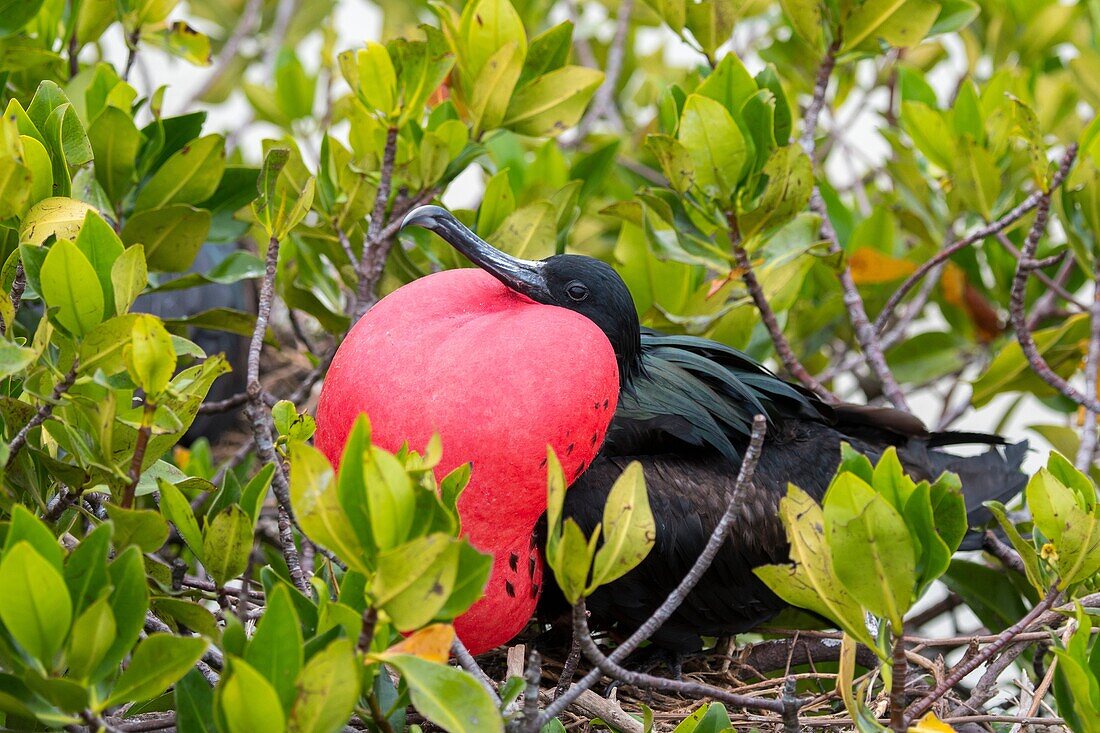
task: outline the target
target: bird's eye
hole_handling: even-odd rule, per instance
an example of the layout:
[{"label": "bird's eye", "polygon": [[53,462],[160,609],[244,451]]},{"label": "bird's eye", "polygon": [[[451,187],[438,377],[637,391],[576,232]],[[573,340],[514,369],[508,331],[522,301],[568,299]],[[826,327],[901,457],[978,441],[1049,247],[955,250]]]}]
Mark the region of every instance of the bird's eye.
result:
[{"label": "bird's eye", "polygon": [[578,281],[573,281],[567,285],[566,292],[573,301],[583,301],[588,297],[589,293],[588,288],[582,283]]}]

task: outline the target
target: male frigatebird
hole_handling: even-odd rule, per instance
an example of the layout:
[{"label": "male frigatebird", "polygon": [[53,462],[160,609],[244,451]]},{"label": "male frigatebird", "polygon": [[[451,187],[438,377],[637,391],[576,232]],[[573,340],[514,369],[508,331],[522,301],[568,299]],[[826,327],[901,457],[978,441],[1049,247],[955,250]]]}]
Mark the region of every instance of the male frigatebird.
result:
[{"label": "male frigatebird", "polygon": [[[809,392],[779,378],[743,353],[711,340],[641,329],[629,289],[611,266],[588,256],[557,255],[538,262],[515,259],[488,245],[441,207],[425,206],[410,213],[404,221],[433,231],[484,271],[456,270],[426,277],[384,298],[374,323],[364,318],[344,343],[353,352],[334,361],[318,410],[318,443],[332,458],[339,450],[357,411],[367,411],[375,425],[374,438],[398,447],[405,439],[425,441],[430,425],[441,432],[452,465],[472,458],[474,478],[459,509],[472,542],[496,557],[486,597],[456,627],[474,652],[505,641],[527,621],[519,595],[540,593],[541,561],[530,542],[533,510],[545,508],[543,463],[534,466],[539,446],[553,445],[571,482],[563,511],[589,533],[600,520],[610,485],[632,460],[642,462],[657,532],[654,547],[642,565],[588,598],[593,626],[630,631],[646,620],[690,569],[726,507],[755,414],[765,414],[769,429],[754,479],[731,533],[707,574],[651,641],[675,652],[698,650],[701,636],[723,636],[753,628],[786,606],[751,573],[756,566],[787,561],[788,548],[776,506],[790,481],[820,500],[839,463],[842,441],[875,459],[889,446],[895,446],[906,471],[919,481],[950,470],[960,475],[972,527],[989,520],[981,502],[1018,494],[1027,479],[1019,470],[1026,443],[963,458],[938,449],[960,443],[1004,444],[1002,438],[977,434],[930,433],[914,416],[891,409],[825,404]],[[426,343],[452,343],[442,360]],[[440,382],[459,376],[458,388]],[[377,369],[363,364],[381,359]]]}]

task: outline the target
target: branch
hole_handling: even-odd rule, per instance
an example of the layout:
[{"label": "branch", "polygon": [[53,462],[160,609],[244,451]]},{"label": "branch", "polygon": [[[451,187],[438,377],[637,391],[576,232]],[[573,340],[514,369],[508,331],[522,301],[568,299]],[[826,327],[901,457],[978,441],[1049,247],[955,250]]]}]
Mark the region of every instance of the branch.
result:
[{"label": "branch", "polygon": [[191,97],[186,106],[190,108],[209,93],[224,77],[228,73],[237,57],[242,43],[248,37],[254,35],[259,28],[263,4],[263,0],[248,0],[248,4],[244,8],[231,34],[223,45],[211,72],[202,85]]},{"label": "branch", "polygon": [[592,638],[587,624],[585,604],[582,597],[574,607],[573,614],[574,631],[586,656],[597,666],[597,670],[627,684],[644,689],[658,690],[696,698],[709,697],[740,708],[768,711],[783,715],[789,706],[781,700],[754,697],[732,693],[725,689],[701,683],[663,678],[626,669],[611,658],[604,655]]},{"label": "branch", "polygon": [[905,722],[906,690],[906,680],[908,673],[908,664],[903,636],[899,628],[894,636],[893,661],[891,675],[891,687],[889,693],[890,727],[894,733],[905,733],[908,727]]},{"label": "branch", "polygon": [[736,264],[741,273],[741,278],[760,314],[761,319],[768,331],[777,353],[786,370],[807,388],[814,392],[818,397],[831,404],[839,404],[840,400],[813,376],[800,362],[778,324],[776,314],[768,302],[761,286],[757,279],[750,260],[741,239],[736,214],[731,210],[727,215],[727,222],[730,229],[731,244]]},{"label": "branch", "polygon": [[1100,404],[1095,395],[1087,395],[1082,393],[1053,371],[1040,352],[1026,323],[1025,306],[1026,287],[1030,272],[1022,263],[1033,258],[1039,242],[1046,228],[1051,200],[1052,191],[1040,196],[1037,206],[1035,219],[1022,248],[1021,253],[1022,258],[1018,264],[1011,288],[1009,307],[1010,319],[1022,351],[1034,372],[1050,385],[1070,399],[1094,413],[1100,412]]},{"label": "branch", "polygon": [[1035,191],[1014,208],[995,221],[982,226],[956,242],[946,245],[942,250],[919,266],[897,289],[887,301],[875,322],[875,330],[880,333],[884,330],[890,315],[901,301],[916,284],[935,267],[948,259],[957,252],[1001,231],[1017,221],[1030,211],[1036,208],[1043,197],[1048,196],[1063,183],[1076,157],[1078,147],[1074,144],[1068,147],[1058,169],[1052,179],[1049,193]]},{"label": "branch", "polygon": [[996,639],[976,654],[952,668],[951,672],[942,680],[938,682],[934,689],[907,709],[905,719],[908,724],[918,718],[930,709],[933,704],[969,674],[983,664],[991,659],[1003,649],[1018,635],[1053,606],[1061,595],[1056,586],[1052,586],[1041,601],[1034,606],[1025,616],[999,634]]},{"label": "branch", "polygon": [[398,127],[390,127],[387,132],[377,192],[368,227],[367,233],[357,271],[358,281],[357,296],[353,308],[352,323],[356,322],[366,310],[372,297],[372,292],[383,269],[388,253],[388,247],[382,247],[380,237],[386,208],[391,191],[398,132]]},{"label": "branch", "polygon": [[622,0],[619,6],[615,33],[607,52],[605,79],[597,91],[591,104],[575,130],[573,142],[579,144],[587,135],[598,119],[606,119],[621,127],[621,119],[615,103],[615,94],[622,72],[630,21],[633,10],[634,0]]},{"label": "branch", "polygon": [[481,686],[487,691],[492,699],[499,705],[501,701],[493,682],[479,665],[460,639],[456,636],[452,644],[452,652],[461,667],[478,681]]},{"label": "branch", "polygon": [[142,420],[137,432],[136,440],[128,474],[129,483],[125,488],[120,506],[125,509],[131,508],[133,504],[138,483],[139,483],[148,443],[150,437],[156,409],[155,405],[145,396],[143,404]]},{"label": "branch", "polygon": [[542,727],[538,722],[539,685],[541,678],[541,656],[537,650],[532,649],[529,655],[524,676],[525,683],[522,719],[524,723],[522,729],[524,733],[538,733]]},{"label": "branch", "polygon": [[10,469],[13,465],[18,453],[26,443],[29,433],[44,423],[52,414],[55,407],[59,402],[61,398],[72,386],[75,381],[78,365],[78,361],[75,357],[71,368],[62,380],[55,385],[49,400],[42,405],[28,423],[19,430],[8,447],[8,456],[5,466],[5,470]]},{"label": "branch", "polygon": [[[755,415],[750,442],[743,458],[736,482],[729,496],[726,510],[711,534],[706,545],[685,577],[651,616],[628,638],[619,645],[605,661],[616,666],[644,641],[651,637],[676,610],[699,581],[710,566],[727,535],[742,504],[743,494],[751,484],[756,465],[760,456],[766,431],[766,420],[763,415]],[[539,727],[545,725],[563,711],[583,693],[597,683],[601,675],[601,668],[596,668],[549,704],[538,719]],[[585,641],[591,643],[583,615],[580,620],[584,627],[584,633],[579,635],[579,643],[584,647]],[[782,704],[776,701],[767,701],[776,704],[775,712],[782,712]]]},{"label": "branch", "polygon": [[272,489],[279,505],[279,543],[295,586],[309,598],[312,594],[301,568],[291,529],[292,517],[288,480],[282,461],[275,452],[271,432],[273,428],[270,411],[263,402],[263,391],[259,378],[260,369],[259,360],[274,298],[275,281],[280,243],[274,236],[270,238],[265,260],[265,273],[261,286],[256,322],[249,348],[247,363],[247,390],[249,401],[246,413],[251,425],[257,452],[264,463],[274,464],[276,468],[272,481]]},{"label": "branch", "polygon": [[1006,567],[1026,577],[1026,570],[1020,555],[1011,547],[1000,540],[992,530],[986,530],[982,538],[982,548],[991,554]]},{"label": "branch", "polygon": [[[1098,369],[1100,369],[1100,260],[1094,266],[1094,293],[1093,302],[1090,308],[1090,336],[1085,365],[1085,393],[1093,398],[1097,396]],[[1086,408],[1084,427],[1075,463],[1079,470],[1086,472],[1093,463],[1097,445],[1097,411]]]},{"label": "branch", "polygon": [[836,55],[840,48],[842,40],[838,32],[837,37],[829,47],[818,69],[810,103],[803,116],[803,128],[799,140],[800,145],[808,157],[813,161],[815,150],[815,140],[820,114],[824,107],[828,84],[836,62]]}]

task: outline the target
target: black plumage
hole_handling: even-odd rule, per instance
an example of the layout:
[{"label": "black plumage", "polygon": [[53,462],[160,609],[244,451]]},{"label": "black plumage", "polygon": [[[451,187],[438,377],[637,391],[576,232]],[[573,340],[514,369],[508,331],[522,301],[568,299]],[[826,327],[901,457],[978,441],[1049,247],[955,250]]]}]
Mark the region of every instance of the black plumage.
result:
[{"label": "black plumage", "polygon": [[[786,607],[751,571],[761,565],[788,561],[788,546],[776,507],[792,482],[820,501],[839,463],[841,443],[846,442],[875,461],[887,447],[894,446],[907,473],[917,480],[933,479],[947,469],[960,475],[972,528],[991,518],[981,502],[1013,496],[1022,489],[1027,478],[1019,471],[1027,444],[1006,445],[1000,437],[969,433],[930,433],[917,418],[896,409],[827,404],[800,386],[786,382],[743,353],[711,340],[641,329],[629,289],[610,265],[586,256],[560,255],[535,262],[515,259],[491,247],[439,207],[421,207],[405,220],[429,228],[504,284],[537,302],[572,309],[598,324],[615,350],[621,381],[619,405],[599,455],[567,491],[564,510],[589,534],[601,519],[610,486],[631,461],[641,461],[657,529],[654,547],[641,565],[588,598],[592,626],[630,632],[648,618],[690,569],[726,508],[755,414],[765,414],[769,426],[752,486],[739,506],[734,528],[701,582],[651,640],[674,651],[698,650],[701,636],[720,636],[746,631]],[[963,443],[989,444],[988,452],[961,458],[940,448]],[[562,611],[560,596],[547,592],[541,609],[551,618]],[[974,547],[974,535],[963,545]]]}]

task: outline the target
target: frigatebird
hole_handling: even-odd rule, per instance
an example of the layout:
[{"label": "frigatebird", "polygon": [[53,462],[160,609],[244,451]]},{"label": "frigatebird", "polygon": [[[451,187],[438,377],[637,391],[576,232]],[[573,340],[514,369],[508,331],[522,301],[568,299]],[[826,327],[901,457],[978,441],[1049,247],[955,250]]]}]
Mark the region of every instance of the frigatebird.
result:
[{"label": "frigatebird", "polygon": [[[1027,482],[1020,469],[1027,443],[1008,445],[1002,437],[977,433],[929,432],[917,417],[899,410],[848,404],[828,405],[803,387],[784,381],[747,355],[713,340],[642,329],[627,285],[610,265],[592,257],[564,254],[533,262],[510,257],[483,241],[442,208],[427,206],[410,213],[404,223],[431,229],[471,261],[511,289],[540,304],[576,311],[597,325],[613,347],[621,386],[617,409],[597,458],[572,480],[563,509],[589,534],[601,519],[609,488],[631,461],[641,461],[657,529],[655,546],[640,567],[596,592],[587,602],[594,626],[622,626],[629,632],[649,618],[694,563],[726,507],[755,414],[765,414],[769,427],[752,488],[716,561],[681,607],[651,640],[679,652],[699,649],[700,636],[722,636],[745,631],[767,620],[787,606],[752,574],[753,567],[789,560],[785,535],[776,508],[790,481],[820,501],[837,468],[843,441],[876,461],[887,447],[894,446],[908,474],[916,480],[933,480],[946,470],[960,475],[971,527],[983,526],[991,517],[982,502],[1016,496]],[[977,456],[957,456],[940,449],[948,445],[987,443],[991,449]],[[981,537],[971,532],[962,546],[975,550]]]},{"label": "frigatebird", "polygon": [[[452,430],[452,447],[474,452],[475,502],[495,501],[488,517],[475,507],[459,508],[472,541],[497,555],[493,574],[509,577],[503,595],[491,580],[473,624],[456,626],[464,640],[503,643],[503,627],[484,634],[486,624],[498,624],[503,610],[514,635],[526,620],[507,615],[521,611],[507,591],[522,587],[539,593],[541,558],[515,563],[515,540],[500,541],[514,518],[516,489],[525,491],[522,546],[533,529],[528,511],[545,475],[536,470],[536,482],[503,476],[496,461],[509,462],[508,426],[500,426],[496,443],[472,446],[461,439],[473,423],[498,410],[517,422],[516,430],[556,449],[570,483],[564,510],[589,534],[600,520],[610,487],[630,461],[641,461],[656,525],[656,544],[640,566],[587,599],[593,626],[629,632],[645,621],[689,570],[724,511],[756,413],[768,418],[767,437],[755,475],[732,531],[705,577],[650,641],[675,653],[698,650],[702,636],[724,636],[751,629],[787,607],[751,573],[754,566],[787,561],[788,547],[776,507],[790,481],[820,500],[837,468],[843,441],[874,459],[893,445],[907,472],[918,481],[950,470],[960,475],[972,527],[990,519],[981,502],[1018,494],[1026,480],[1019,469],[1027,444],[999,447],[1004,439],[981,434],[930,433],[917,418],[894,409],[827,404],[800,386],[786,382],[743,353],[715,341],[642,329],[628,288],[612,266],[591,257],[563,253],[537,262],[516,259],[490,246],[442,208],[427,205],[411,212],[403,223],[432,230],[485,272],[461,270],[437,286],[422,279],[415,295],[433,303],[426,309],[405,293],[396,306],[416,310],[401,324],[386,315],[363,331],[383,353],[356,348],[361,359],[388,358],[378,332],[397,340],[416,333],[418,317],[440,318],[439,333],[463,325],[470,299],[498,304],[492,320],[478,327],[476,340],[464,342],[460,329],[450,335],[470,350],[462,355],[464,372],[477,375],[490,361],[506,360],[519,385],[486,381],[482,392],[459,394],[441,387],[468,412]],[[443,379],[453,365],[436,365],[413,376],[425,392],[394,408],[394,388],[372,391],[337,374],[341,384],[328,402],[344,406],[337,420],[323,398],[318,412],[319,444],[341,444],[354,409],[380,410],[389,439],[398,444],[408,436],[409,417],[392,418],[394,409],[414,412],[414,434],[425,420],[446,426],[449,415],[426,404],[439,399],[431,378]],[[507,327],[538,328],[550,351],[533,355],[523,333],[507,332]],[[995,445],[979,456],[962,457],[940,450],[947,445],[973,442]],[[540,422],[517,417],[510,403],[517,399],[538,401]],[[583,318],[556,321],[569,332],[549,334],[542,324],[564,313]],[[599,373],[598,386],[578,383],[577,374]],[[598,418],[611,408],[614,414],[604,436]],[[612,370],[616,395],[600,399]],[[510,324],[501,313],[524,314]],[[594,346],[592,328],[606,347]],[[520,466],[533,460],[526,454],[516,459]]]}]

